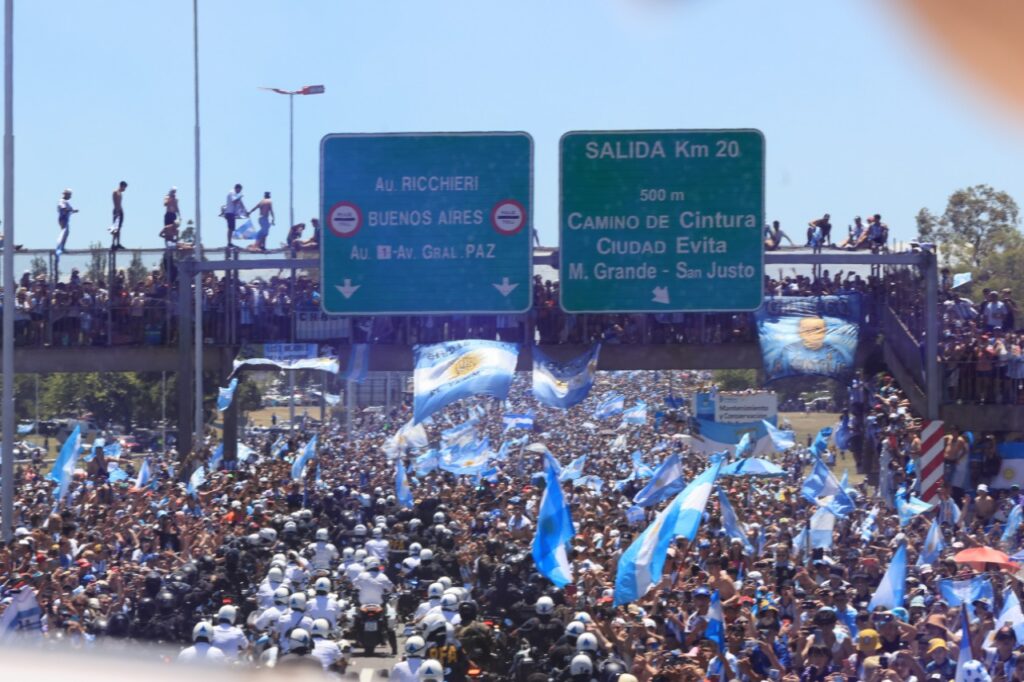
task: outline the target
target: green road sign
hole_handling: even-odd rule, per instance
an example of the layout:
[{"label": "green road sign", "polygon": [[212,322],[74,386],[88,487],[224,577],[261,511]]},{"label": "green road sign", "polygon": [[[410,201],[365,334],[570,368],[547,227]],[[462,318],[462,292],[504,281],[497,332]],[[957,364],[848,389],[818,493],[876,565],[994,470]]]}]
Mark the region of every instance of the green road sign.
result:
[{"label": "green road sign", "polygon": [[337,134],[324,137],[321,144],[322,304],[327,313],[349,314],[513,313],[526,311],[531,304],[532,174],[532,139],[527,133],[439,133],[435,134]]},{"label": "green road sign", "polygon": [[763,293],[763,252],[765,140],[758,130],[703,130],[695,131],[645,131],[567,132],[560,142],[560,303],[567,312],[640,312],[754,310],[760,305]]}]

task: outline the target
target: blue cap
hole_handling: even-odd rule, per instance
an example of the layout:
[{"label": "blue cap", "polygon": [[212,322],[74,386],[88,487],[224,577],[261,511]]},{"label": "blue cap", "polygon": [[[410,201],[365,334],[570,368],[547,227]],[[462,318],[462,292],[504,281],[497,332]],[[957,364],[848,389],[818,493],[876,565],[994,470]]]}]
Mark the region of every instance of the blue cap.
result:
[{"label": "blue cap", "polygon": [[701,586],[694,590],[693,595],[696,596],[706,596],[711,597],[711,591],[705,586]]}]

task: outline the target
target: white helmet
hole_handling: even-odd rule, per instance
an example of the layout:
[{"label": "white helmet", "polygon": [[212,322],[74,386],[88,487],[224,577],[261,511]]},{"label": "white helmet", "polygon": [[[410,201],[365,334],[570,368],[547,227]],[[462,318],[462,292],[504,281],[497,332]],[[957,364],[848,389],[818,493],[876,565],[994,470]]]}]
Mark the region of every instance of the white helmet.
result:
[{"label": "white helmet", "polygon": [[378,538],[382,537],[383,531],[381,527],[380,526],[376,526],[372,529],[371,533],[374,538]]},{"label": "white helmet", "polygon": [[272,556],[271,561],[271,566],[279,566],[283,568],[287,566],[287,559],[285,554],[281,553],[277,553]]},{"label": "white helmet", "polygon": [[551,597],[547,596],[542,596],[537,601],[535,605],[535,610],[537,614],[542,615],[552,614],[554,607],[554,603]]},{"label": "white helmet", "polygon": [[309,632],[302,628],[294,628],[289,635],[289,641],[292,649],[300,648],[311,649],[311,638]]},{"label": "white helmet", "polygon": [[321,594],[325,595],[329,592],[331,588],[331,584],[330,580],[326,577],[320,577],[315,581],[314,588],[317,594]]},{"label": "white helmet", "polygon": [[287,605],[290,594],[289,590],[285,587],[282,586],[277,588],[274,593],[274,603],[277,605]]},{"label": "white helmet", "polygon": [[423,628],[424,637],[428,638],[439,631],[444,629],[446,622],[444,617],[437,613],[432,613],[424,618],[423,623]]},{"label": "white helmet", "polygon": [[267,579],[272,583],[279,583],[283,581],[284,577],[284,573],[282,569],[278,566],[272,566],[268,572]]},{"label": "white helmet", "polygon": [[458,597],[454,594],[450,593],[445,593],[442,597],[440,603],[442,609],[448,611],[453,611],[457,610],[459,603]]},{"label": "white helmet", "polygon": [[410,530],[414,530],[418,528],[422,523],[421,519],[417,518],[412,518],[409,522],[408,526]]},{"label": "white helmet", "polygon": [[367,532],[366,526],[362,524],[357,524],[354,529],[354,535],[358,537],[364,537]]},{"label": "white helmet", "polygon": [[265,527],[259,530],[259,536],[261,541],[265,544],[272,544],[276,542],[277,538],[277,531],[271,527]]},{"label": "white helmet", "polygon": [[418,679],[422,682],[443,682],[444,678],[444,670],[440,662],[433,659],[426,659],[420,667],[418,673]]},{"label": "white helmet", "polygon": [[247,536],[247,540],[250,545],[255,546],[261,544],[261,536],[257,533],[252,533]]},{"label": "white helmet", "polygon": [[426,649],[426,644],[423,638],[417,635],[413,635],[407,639],[404,646],[404,650],[407,656],[418,658],[422,657]]},{"label": "white helmet", "polygon": [[598,644],[596,636],[591,633],[584,633],[578,637],[576,645],[577,652],[587,652],[596,653],[598,649]]},{"label": "white helmet", "polygon": [[586,632],[586,626],[581,622],[577,620],[573,620],[565,627],[565,635],[572,637],[578,637]]},{"label": "white helmet", "polygon": [[589,613],[585,611],[580,611],[575,614],[574,619],[576,621],[578,621],[584,624],[589,624],[593,623],[593,619]]},{"label": "white helmet", "polygon": [[325,618],[318,618],[313,621],[311,632],[311,636],[315,638],[318,637],[325,638],[329,636],[330,632],[330,624]]},{"label": "white helmet", "polygon": [[427,594],[429,598],[441,598],[444,592],[444,586],[438,582],[434,582],[429,585]]},{"label": "white helmet", "polygon": [[293,533],[297,532],[297,524],[293,521],[289,520],[284,524],[283,531],[287,533]]},{"label": "white helmet", "polygon": [[301,509],[298,514],[299,518],[303,520],[308,520],[312,519],[312,510],[308,509]]},{"label": "white helmet", "polygon": [[360,548],[355,551],[353,558],[356,561],[361,562],[365,559],[367,555],[367,550]]},{"label": "white helmet", "polygon": [[208,642],[212,642],[213,634],[213,628],[207,621],[200,621],[193,627],[192,636],[194,642],[204,640]]},{"label": "white helmet", "polygon": [[433,518],[433,524],[445,524],[445,514],[439,511],[434,513]]},{"label": "white helmet", "polygon": [[292,594],[289,600],[289,608],[294,611],[305,612],[307,604],[305,593],[297,592]]},{"label": "white helmet", "polygon": [[413,571],[418,567],[419,563],[416,558],[410,556],[405,558],[402,563],[403,571],[407,573],[411,573]]},{"label": "white helmet", "polygon": [[419,557],[421,561],[428,562],[434,558],[434,554],[432,550],[428,548],[420,550]]},{"label": "white helmet", "polygon": [[421,544],[417,542],[413,542],[409,547],[409,554],[414,557],[419,555],[422,549]]},{"label": "white helmet", "polygon": [[342,559],[347,560],[351,559],[354,555],[355,550],[350,547],[345,547],[342,551]]},{"label": "white helmet", "polygon": [[321,528],[316,531],[315,538],[317,541],[321,541],[326,542],[329,540],[329,530],[325,528]]},{"label": "white helmet", "polygon": [[379,568],[379,562],[377,556],[367,556],[363,562],[364,566],[367,571],[378,570]]},{"label": "white helmet", "polygon": [[578,654],[571,660],[569,672],[571,676],[582,675],[593,675],[593,664],[590,658],[584,654]]},{"label": "white helmet", "polygon": [[217,616],[217,621],[227,621],[229,624],[234,625],[237,615],[237,610],[235,606],[231,605],[224,605],[219,610]]},{"label": "white helmet", "polygon": [[450,577],[446,576],[441,577],[436,581],[443,585],[444,589],[446,590],[452,586],[452,581]]}]

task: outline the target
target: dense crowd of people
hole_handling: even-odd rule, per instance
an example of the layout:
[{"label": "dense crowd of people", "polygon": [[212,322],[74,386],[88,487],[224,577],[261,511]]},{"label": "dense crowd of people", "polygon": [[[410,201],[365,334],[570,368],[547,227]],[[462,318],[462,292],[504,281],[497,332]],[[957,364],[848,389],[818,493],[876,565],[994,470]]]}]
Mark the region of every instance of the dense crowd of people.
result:
[{"label": "dense crowd of people", "polygon": [[[616,682],[720,679],[799,682],[954,680],[961,649],[970,649],[972,679],[1024,681],[1019,623],[998,618],[1022,592],[1015,564],[967,564],[953,558],[964,548],[993,547],[1013,554],[1021,549],[1021,492],[974,485],[965,438],[951,429],[944,446],[951,463],[939,504],[905,519],[904,505],[919,489],[920,422],[891,378],[857,379],[846,397],[850,455],[832,444],[825,459],[866,472],[879,469],[877,486],[845,484],[856,505],[823,537],[800,533],[827,502],[801,495],[809,450],[801,446],[757,452],[783,469],[777,478],[719,477],[715,483],[737,512],[740,534],[723,513],[723,499],[712,495],[695,539],[671,542],[660,581],[638,599],[616,604],[614,584],[622,555],[666,503],[639,509],[633,501],[663,459],[678,452],[688,482],[712,464],[689,432],[695,406],[679,397],[711,388],[703,372],[600,373],[588,400],[566,411],[539,406],[521,375],[504,405],[489,399],[464,400],[434,415],[425,429],[431,449],[458,433],[489,439],[493,469],[464,476],[437,469],[426,448],[408,452],[395,435],[412,416],[409,406],[360,416],[349,435],[335,423],[314,432],[273,432],[248,440],[245,461],[215,461],[214,442],[193,453],[148,453],[144,463],[108,460],[99,447],[64,486],[47,479],[45,466],[27,465],[17,469],[16,538],[0,552],[3,600],[11,610],[29,593],[40,606],[17,637],[35,646],[91,648],[126,641],[181,647],[180,660],[340,672],[374,633],[374,646],[402,656],[390,675],[396,680],[556,680]],[[539,574],[530,550],[545,484],[540,453],[549,451],[563,466],[585,454],[585,464],[562,484],[576,530],[566,552],[573,579],[560,589]],[[595,407],[614,392],[629,405],[644,399],[656,413],[637,425],[595,416]],[[961,606],[946,584],[953,580],[985,580],[989,589],[972,600],[968,630],[961,627]],[[878,600],[891,559],[907,551],[906,595]],[[409,470],[412,505],[401,505],[396,487],[397,460]],[[292,463],[313,439],[316,458],[296,480]],[[533,413],[533,427],[509,429],[503,415]],[[925,536],[937,526],[945,546],[933,555]]]}]

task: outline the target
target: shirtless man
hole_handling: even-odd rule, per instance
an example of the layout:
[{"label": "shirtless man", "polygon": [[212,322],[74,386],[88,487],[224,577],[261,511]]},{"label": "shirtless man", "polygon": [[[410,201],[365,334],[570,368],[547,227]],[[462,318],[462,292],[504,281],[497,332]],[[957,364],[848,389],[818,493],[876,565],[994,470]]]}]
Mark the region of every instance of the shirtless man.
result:
[{"label": "shirtless man", "polygon": [[995,513],[997,505],[995,499],[990,496],[987,484],[979,484],[977,487],[977,495],[975,499],[975,517],[987,525]]},{"label": "shirtless man", "polygon": [[165,213],[164,212],[163,224],[165,228],[169,226],[180,224],[180,214],[176,187],[171,187],[166,196],[164,197],[163,202]]},{"label": "shirtless man", "polygon": [[254,210],[259,210],[258,223],[260,228],[253,246],[254,250],[262,251],[266,251],[266,241],[270,227],[274,225],[276,221],[271,198],[271,192],[264,192],[263,198],[254,206]]},{"label": "shirtless man", "polygon": [[112,214],[112,223],[111,227],[112,241],[111,250],[121,250],[125,248],[121,243],[120,237],[124,216],[122,200],[124,192],[128,186],[126,181],[121,181],[112,194],[113,209]]}]

